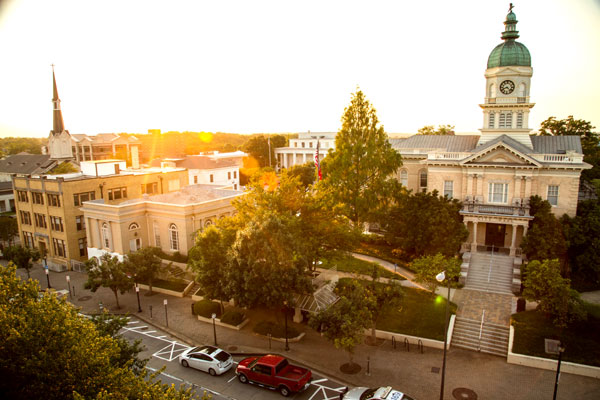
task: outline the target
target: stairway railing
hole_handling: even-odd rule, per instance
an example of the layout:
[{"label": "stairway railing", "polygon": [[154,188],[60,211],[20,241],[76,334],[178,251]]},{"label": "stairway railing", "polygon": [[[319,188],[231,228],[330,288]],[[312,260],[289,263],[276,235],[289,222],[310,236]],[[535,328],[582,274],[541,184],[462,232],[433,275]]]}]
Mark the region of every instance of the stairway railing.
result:
[{"label": "stairway railing", "polygon": [[480,327],[479,336],[478,347],[478,351],[481,351],[481,344],[482,332],[484,324],[485,310],[482,310],[482,314]]}]

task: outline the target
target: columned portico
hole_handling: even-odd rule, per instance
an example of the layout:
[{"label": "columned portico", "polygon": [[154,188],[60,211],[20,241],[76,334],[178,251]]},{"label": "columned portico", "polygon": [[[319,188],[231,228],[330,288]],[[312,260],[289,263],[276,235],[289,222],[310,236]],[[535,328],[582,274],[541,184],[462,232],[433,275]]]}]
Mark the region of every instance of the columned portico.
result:
[{"label": "columned portico", "polygon": [[508,252],[510,256],[515,256],[522,240],[526,234],[529,221],[532,217],[528,215],[510,215],[491,214],[485,213],[490,206],[478,208],[471,211],[461,211],[465,225],[469,231],[470,235],[470,248],[472,252],[493,247],[498,250]]}]

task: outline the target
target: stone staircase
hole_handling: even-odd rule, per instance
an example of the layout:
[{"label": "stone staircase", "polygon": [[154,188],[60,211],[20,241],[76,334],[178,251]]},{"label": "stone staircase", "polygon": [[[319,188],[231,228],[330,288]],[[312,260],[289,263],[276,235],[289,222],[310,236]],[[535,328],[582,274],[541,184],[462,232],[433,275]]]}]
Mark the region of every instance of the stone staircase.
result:
[{"label": "stone staircase", "polygon": [[484,321],[483,328],[481,332],[481,340],[480,336],[481,321],[457,317],[455,321],[454,329],[452,335],[451,345],[462,348],[496,355],[506,357],[508,350],[509,327],[491,323]]},{"label": "stone staircase", "polygon": [[512,294],[513,274],[513,267],[514,257],[496,253],[472,253],[465,285],[465,289],[506,294]]}]

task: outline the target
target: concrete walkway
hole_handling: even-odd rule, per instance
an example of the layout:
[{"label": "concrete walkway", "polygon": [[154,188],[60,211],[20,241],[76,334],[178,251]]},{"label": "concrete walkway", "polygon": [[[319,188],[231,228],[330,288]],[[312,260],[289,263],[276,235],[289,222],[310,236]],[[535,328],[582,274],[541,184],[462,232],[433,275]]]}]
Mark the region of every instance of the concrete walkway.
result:
[{"label": "concrete walkway", "polygon": [[[417,352],[414,342],[408,352],[401,346],[394,350],[388,340],[377,346],[358,345],[353,358],[364,368],[356,375],[346,375],[340,371],[340,366],[347,361],[347,355],[304,324],[289,323],[307,334],[299,343],[290,343],[291,351],[285,352],[284,343],[272,341],[270,349],[268,339],[252,333],[252,326],[257,320],[238,331],[217,326],[218,344],[231,352],[272,352],[281,353],[296,361],[352,386],[364,386],[373,387],[390,385],[422,400],[439,398],[440,378],[443,351],[425,348],[423,353]],[[554,372],[507,364],[502,358],[454,348],[450,348],[447,354],[445,398],[454,399],[452,392],[458,388],[467,388],[476,392],[479,399],[544,399],[552,397],[555,376]],[[138,313],[137,299],[134,291],[118,296],[122,309],[116,310],[114,296],[110,290],[101,287],[95,294],[83,288],[87,274],[76,272],[58,273],[50,271],[51,287],[58,289],[67,289],[66,275],[70,276],[71,286],[75,293],[69,301],[87,313],[98,313],[100,302],[112,312],[129,313],[161,328],[166,329],[174,336],[192,345],[213,343],[212,325],[198,321],[191,313],[192,301],[190,297],[179,298],[160,294],[146,297],[147,291],[140,291],[142,312]],[[600,380],[567,374],[561,374],[558,399],[600,399]],[[31,272],[32,279],[38,280],[42,289],[46,288],[46,277],[42,268],[38,264]],[[260,315],[248,310],[249,316],[255,315],[259,318],[281,318],[281,314],[266,310],[259,310]],[[166,298],[168,302],[168,322],[163,302]],[[25,278],[28,274],[23,270],[18,270],[18,275]],[[365,374],[369,362],[370,375]]]}]

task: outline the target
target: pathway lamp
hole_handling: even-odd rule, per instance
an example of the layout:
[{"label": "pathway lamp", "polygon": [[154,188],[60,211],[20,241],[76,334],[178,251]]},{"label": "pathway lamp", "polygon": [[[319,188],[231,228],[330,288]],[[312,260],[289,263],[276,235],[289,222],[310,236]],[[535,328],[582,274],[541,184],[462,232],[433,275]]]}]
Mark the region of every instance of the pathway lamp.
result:
[{"label": "pathway lamp", "polygon": [[289,346],[288,335],[287,313],[287,307],[288,303],[286,299],[284,302],[284,310],[285,330],[285,350],[288,351],[290,350]]},{"label": "pathway lamp", "polygon": [[138,308],[138,312],[142,312],[142,310],[140,302],[139,290],[139,285],[136,284],[135,289],[137,298]]},{"label": "pathway lamp", "polygon": [[560,375],[560,370],[562,355],[565,350],[565,347],[561,344],[563,343],[559,343],[558,350],[558,359],[557,370],[554,389],[553,400],[556,400],[559,381]]},{"label": "pathway lamp", "polygon": [[214,341],[214,345],[217,346],[216,326],[216,319],[217,315],[216,313],[212,313],[211,317],[213,322],[213,327]]},{"label": "pathway lamp", "polygon": [[450,287],[449,281],[446,278],[446,271],[443,271],[436,275],[436,280],[441,284],[445,279],[448,289],[448,293],[447,297],[445,313],[444,336],[443,361],[441,383],[440,396],[440,400],[443,400],[444,396],[445,367],[446,365],[447,340],[448,320],[449,311]]}]

